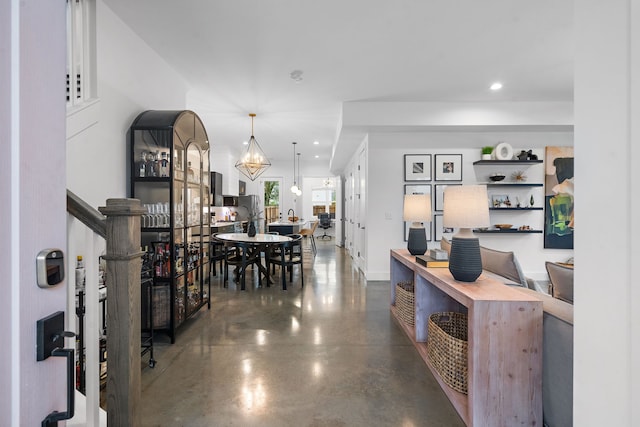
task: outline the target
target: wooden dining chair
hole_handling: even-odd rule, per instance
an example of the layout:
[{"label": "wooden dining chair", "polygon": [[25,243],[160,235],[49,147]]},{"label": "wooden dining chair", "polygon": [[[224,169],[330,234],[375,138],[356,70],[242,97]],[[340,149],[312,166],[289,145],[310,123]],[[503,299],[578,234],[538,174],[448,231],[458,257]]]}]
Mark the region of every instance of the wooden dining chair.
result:
[{"label": "wooden dining chair", "polygon": [[311,227],[309,228],[304,228],[299,231],[299,234],[305,237],[310,236],[310,240],[312,249],[314,254],[317,252],[314,234],[318,225],[319,221],[314,221]]},{"label": "wooden dining chair", "polygon": [[280,267],[281,271],[282,290],[287,290],[286,278],[287,270],[289,273],[289,283],[293,282],[293,265],[299,265],[300,267],[301,286],[304,287],[303,262],[302,235],[298,234],[289,235],[293,240],[278,245],[279,249],[280,250],[272,252],[272,256],[270,258],[270,262],[274,271],[276,265]]}]

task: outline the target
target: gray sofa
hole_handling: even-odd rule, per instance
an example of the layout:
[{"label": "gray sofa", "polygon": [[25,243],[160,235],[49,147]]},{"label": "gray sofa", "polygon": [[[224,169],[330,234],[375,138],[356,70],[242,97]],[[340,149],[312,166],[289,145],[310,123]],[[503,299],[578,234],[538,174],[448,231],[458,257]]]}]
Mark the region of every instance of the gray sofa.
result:
[{"label": "gray sofa", "polygon": [[[566,287],[559,285],[559,281],[556,276],[567,277],[566,271],[556,275],[554,270],[550,271],[551,280],[555,280],[554,295],[562,294],[565,300],[554,297],[536,290],[532,283],[525,278],[513,252],[503,252],[490,249],[481,246],[481,252],[483,268],[504,279],[504,283],[511,285],[516,289],[542,300],[543,304],[543,415],[544,425],[548,427],[565,427],[573,425],[573,294],[573,272],[571,269],[571,289],[570,298]],[[441,248],[450,252],[450,242],[443,238],[441,242]]]},{"label": "gray sofa", "polygon": [[527,288],[516,288],[521,291],[535,296],[543,301],[543,413],[544,425],[550,427],[564,427],[573,425],[573,305],[564,301],[540,293]]},{"label": "gray sofa", "polygon": [[[504,283],[509,285],[527,287],[528,282],[513,252],[500,251],[481,246],[480,248],[483,270],[488,271],[500,277],[495,277],[498,279],[505,278]],[[444,238],[440,242],[441,249],[446,250],[450,255],[451,247],[451,242]]]},{"label": "gray sofa", "polygon": [[545,266],[549,276],[551,284],[551,293],[553,297],[564,301],[573,304],[573,284],[574,270],[572,266],[565,265],[553,262],[546,262]]}]

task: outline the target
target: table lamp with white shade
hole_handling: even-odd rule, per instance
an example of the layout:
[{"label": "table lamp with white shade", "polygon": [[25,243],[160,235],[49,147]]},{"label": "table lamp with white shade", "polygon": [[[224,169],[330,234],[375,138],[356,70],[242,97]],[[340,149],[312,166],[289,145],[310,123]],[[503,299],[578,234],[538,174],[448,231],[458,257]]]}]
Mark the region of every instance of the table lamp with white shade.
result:
[{"label": "table lamp with white shade", "polygon": [[472,232],[472,228],[488,227],[490,222],[489,215],[487,189],[485,185],[463,185],[461,186],[448,186],[444,193],[444,204],[443,225],[447,227],[458,228],[459,232],[453,235],[449,260],[449,270],[456,280],[467,282],[474,282],[482,272],[482,262],[481,258],[479,240]]},{"label": "table lamp with white shade", "polygon": [[426,232],[423,223],[430,222],[431,216],[431,205],[430,194],[408,194],[404,196],[404,202],[403,217],[404,221],[411,221],[412,223],[409,230],[407,247],[411,255],[422,255],[426,252],[427,248]]}]

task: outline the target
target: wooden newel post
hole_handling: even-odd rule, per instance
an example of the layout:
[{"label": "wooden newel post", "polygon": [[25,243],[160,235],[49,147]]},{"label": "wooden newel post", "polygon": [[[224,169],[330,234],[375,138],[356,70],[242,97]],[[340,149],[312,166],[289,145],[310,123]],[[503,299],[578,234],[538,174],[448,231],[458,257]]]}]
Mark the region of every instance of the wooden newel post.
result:
[{"label": "wooden newel post", "polygon": [[107,421],[109,426],[140,426],[139,412],[141,388],[141,259],[140,217],[145,211],[138,199],[107,199],[107,207],[100,207],[99,211],[106,216],[106,252],[107,292],[108,297],[106,317],[107,331],[107,383],[106,387]]}]

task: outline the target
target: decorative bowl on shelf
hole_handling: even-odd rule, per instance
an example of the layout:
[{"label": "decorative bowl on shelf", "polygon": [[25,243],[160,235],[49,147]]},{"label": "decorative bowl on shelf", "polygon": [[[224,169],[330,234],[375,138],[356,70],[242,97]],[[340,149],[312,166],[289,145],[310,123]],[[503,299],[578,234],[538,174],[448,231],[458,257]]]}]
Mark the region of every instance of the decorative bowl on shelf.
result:
[{"label": "decorative bowl on shelf", "polygon": [[504,174],[498,173],[493,173],[495,174],[491,174],[489,177],[491,181],[496,182],[504,180],[505,176]]},{"label": "decorative bowl on shelf", "polygon": [[512,228],[512,224],[495,224],[494,226],[499,229],[502,230],[508,230]]}]

